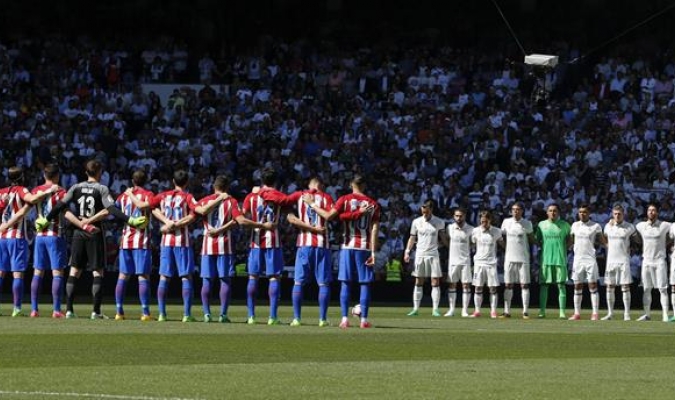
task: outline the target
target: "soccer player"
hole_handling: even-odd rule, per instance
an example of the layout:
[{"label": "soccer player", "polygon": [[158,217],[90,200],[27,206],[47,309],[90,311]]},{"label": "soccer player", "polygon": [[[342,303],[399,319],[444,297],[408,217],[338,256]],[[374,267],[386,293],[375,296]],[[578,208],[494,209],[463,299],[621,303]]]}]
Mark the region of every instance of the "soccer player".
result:
[{"label": "soccer player", "polygon": [[23,277],[28,261],[28,243],[26,239],[26,232],[25,217],[32,205],[44,197],[52,193],[55,189],[39,194],[31,194],[28,189],[23,186],[24,175],[22,167],[15,166],[9,168],[8,175],[10,186],[0,189],[1,218],[0,223],[0,289],[6,273],[12,272],[13,281],[12,287],[13,299],[13,309],[12,316],[15,317],[23,315],[21,310],[22,306],[24,287]]},{"label": "soccer player", "polygon": [[533,230],[532,223],[523,217],[523,208],[522,204],[516,202],[511,206],[512,217],[504,219],[501,229],[506,238],[504,268],[504,281],[505,285],[504,296],[504,312],[501,317],[507,318],[511,318],[511,304],[513,293],[513,284],[518,283],[521,287],[522,307],[523,318],[529,318],[529,310],[530,292],[529,288],[530,280],[530,242],[533,241]]},{"label": "soccer player", "polygon": [[[115,290],[116,313],[115,320],[125,320],[125,315],[123,306],[127,281],[131,275],[136,275],[138,279],[138,294],[142,310],[141,321],[151,321],[150,308],[150,276],[152,265],[150,242],[151,233],[148,225],[136,228],[128,225],[123,228],[119,257],[119,273]],[[116,204],[128,217],[141,217],[150,218],[149,205],[154,195],[151,191],[146,190],[144,186],[147,181],[147,174],[143,169],[137,169],[132,175],[132,187],[128,189],[117,198]]]},{"label": "soccer player", "polygon": [[[279,296],[279,278],[283,269],[283,257],[279,232],[277,226],[280,220],[281,206],[275,203],[287,197],[274,188],[277,180],[277,172],[271,168],[263,168],[261,175],[262,188],[254,188],[253,192],[247,195],[244,200],[243,213],[256,223],[270,223],[275,225],[274,229],[264,230],[257,228],[252,230],[249,257],[247,266],[249,278],[247,288],[248,324],[256,324],[255,311],[255,302],[257,294],[259,276],[263,272],[269,279],[268,293],[270,304],[270,314],[268,320],[268,325],[276,325],[280,324],[277,313]],[[268,200],[263,199],[263,194]]]},{"label": "soccer player", "polygon": [[612,208],[612,219],[604,226],[604,234],[607,240],[608,245],[605,278],[605,282],[607,286],[607,300],[608,314],[601,320],[611,320],[613,317],[613,312],[615,300],[615,287],[620,284],[623,296],[624,312],[624,321],[631,321],[630,311],[631,299],[630,285],[632,281],[630,266],[630,244],[631,240],[636,234],[636,229],[632,224],[624,220],[624,207],[618,204]]},{"label": "soccer player", "polygon": [[312,279],[311,272],[319,287],[319,327],[329,326],[327,315],[330,298],[330,285],[332,281],[332,258],[329,240],[328,222],[307,204],[310,203],[315,204],[323,209],[329,209],[333,206],[334,202],[331,196],[323,191],[323,184],[320,178],[315,176],[310,179],[307,190],[296,192],[289,196],[289,200],[296,200],[298,216],[288,213],[287,220],[299,230],[296,242],[297,250],[296,249],[294,284],[292,294],[292,300],[294,316],[291,326],[300,326],[303,295],[303,286]]},{"label": "soccer player", "polygon": [[159,229],[162,234],[160,249],[160,279],[157,290],[158,306],[158,321],[163,322],[167,320],[166,301],[170,279],[175,275],[180,277],[182,285],[182,295],[184,308],[182,322],[194,322],[195,320],[191,313],[193,293],[192,275],[195,267],[193,253],[188,228],[195,218],[194,212],[197,203],[192,195],[185,190],[189,181],[188,174],[185,170],[176,170],[173,175],[174,189],[163,192],[153,197],[150,203],[153,215],[164,225]]},{"label": "soccer player", "polygon": [[91,270],[93,275],[92,293],[93,297],[93,310],[90,319],[108,319],[101,311],[103,270],[105,261],[104,238],[101,221],[109,214],[124,221],[131,226],[141,226],[148,221],[143,217],[134,218],[126,215],[116,207],[107,187],[99,183],[103,170],[102,164],[96,160],[89,160],[84,167],[88,180],[72,186],[61,200],[54,205],[48,215],[36,220],[36,229],[41,232],[52,221],[70,204],[75,204],[75,216],[82,221],[74,232],[71,252],[69,277],[66,283],[67,310],[65,318],[76,318],[73,307],[76,283],[84,269]]},{"label": "soccer player", "polygon": [[421,207],[421,216],[413,220],[409,239],[404,254],[404,262],[410,262],[410,253],[416,244],[413,275],[415,279],[415,284],[413,292],[413,310],[409,312],[407,316],[417,316],[423,295],[423,287],[426,278],[431,277],[432,316],[437,317],[442,316],[439,310],[440,296],[440,280],[442,273],[438,248],[439,242],[448,243],[445,234],[445,222],[433,214],[433,200],[426,200]]},{"label": "soccer player", "polygon": [[640,235],[642,243],[642,260],[641,277],[643,289],[643,305],[644,313],[637,321],[647,321],[651,319],[652,288],[656,288],[659,291],[662,310],[662,320],[667,323],[668,319],[668,289],[666,255],[666,243],[671,224],[658,219],[658,206],[652,202],[647,208],[647,220],[640,222],[636,225],[636,230]]},{"label": "soccer player", "polygon": [[535,235],[536,239],[541,247],[540,292],[540,310],[538,318],[546,318],[546,309],[548,298],[548,286],[553,283],[557,284],[558,288],[559,318],[566,319],[565,311],[567,298],[565,285],[567,278],[567,250],[571,243],[570,232],[571,227],[569,223],[559,218],[560,210],[558,205],[554,203],[547,206],[547,219],[538,223]]},{"label": "soccer player", "polygon": [[[31,311],[30,316],[34,318],[39,316],[39,294],[41,290],[41,284],[45,269],[50,268],[52,272],[52,289],[53,309],[52,318],[61,318],[65,317],[61,309],[62,277],[63,269],[66,265],[66,245],[62,230],[62,222],[58,217],[43,231],[38,231],[35,238],[33,264],[34,262],[34,272],[31,284]],[[40,218],[46,216],[58,201],[62,200],[66,193],[58,184],[60,175],[58,164],[48,164],[43,168],[44,183],[33,189],[30,193],[37,195],[48,192],[52,193],[36,203],[37,214]]]},{"label": "soccer player", "polygon": [[237,200],[230,196],[227,192],[229,181],[225,176],[220,175],[215,178],[213,186],[214,193],[203,198],[196,205],[195,212],[203,217],[204,232],[202,245],[201,268],[202,287],[201,296],[204,315],[203,322],[211,322],[210,297],[212,284],[217,277],[220,281],[220,311],[219,322],[224,323],[231,322],[227,314],[229,305],[231,278],[234,274],[234,264],[235,260],[232,231],[237,225],[248,226],[259,229],[274,229],[274,225],[270,223],[262,223],[254,222],[246,218],[241,214]]},{"label": "soccer player", "polygon": [[591,320],[598,321],[599,305],[599,298],[597,281],[599,276],[596,252],[596,243],[600,242],[602,245],[606,245],[606,239],[599,224],[590,219],[590,210],[588,205],[581,205],[578,210],[578,214],[579,220],[574,222],[571,227],[570,234],[573,244],[574,257],[573,262],[572,278],[574,282],[574,313],[568,320],[580,320],[580,316],[584,282],[587,282],[592,306]]},{"label": "soccer player", "polygon": [[339,256],[339,269],[338,278],[341,282],[340,301],[342,318],[339,326],[343,329],[349,328],[350,283],[357,278],[360,285],[361,328],[368,328],[372,326],[368,319],[370,299],[370,285],[373,280],[373,272],[372,267],[374,263],[378,237],[380,214],[380,207],[377,202],[364,194],[366,184],[363,176],[356,174],[351,182],[352,193],[341,196],[330,211],[326,211],[314,203],[310,203],[317,213],[328,220],[338,217],[342,221],[343,229],[343,240]]},{"label": "soccer player", "polygon": [[490,292],[490,318],[497,318],[498,292],[499,280],[497,270],[497,244],[503,245],[504,243],[501,230],[491,225],[492,214],[488,211],[483,211],[479,212],[480,225],[472,230],[471,241],[475,247],[473,284],[475,288],[474,298],[475,310],[471,317],[476,318],[482,316],[480,311],[483,300],[483,286],[487,284]]},{"label": "soccer player", "polygon": [[449,310],[444,316],[449,317],[454,316],[456,299],[457,282],[461,282],[463,291],[461,317],[469,317],[468,309],[471,296],[472,267],[471,256],[471,234],[474,227],[466,222],[466,212],[463,208],[458,208],[453,212],[454,223],[448,225],[447,232],[449,243],[448,280],[448,287]]}]

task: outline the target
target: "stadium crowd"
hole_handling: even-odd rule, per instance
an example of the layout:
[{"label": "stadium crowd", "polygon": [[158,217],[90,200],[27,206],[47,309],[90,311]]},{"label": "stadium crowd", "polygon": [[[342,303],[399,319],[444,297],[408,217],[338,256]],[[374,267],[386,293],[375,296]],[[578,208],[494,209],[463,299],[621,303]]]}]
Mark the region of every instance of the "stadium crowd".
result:
[{"label": "stadium crowd", "polygon": [[[675,57],[670,53],[629,46],[585,69],[564,63],[579,56],[579,50],[561,42],[551,50],[561,57],[561,66],[538,78],[551,92],[546,102],[532,96],[538,73],[495,52],[486,54],[472,48],[367,46],[350,48],[304,40],[286,42],[264,36],[253,51],[237,54],[226,52],[195,54],[181,41],[165,37],[146,43],[102,42],[53,36],[46,38],[26,38],[0,44],[0,118],[2,186],[8,186],[8,168],[16,164],[26,170],[26,187],[38,186],[43,165],[57,162],[62,169],[61,184],[66,189],[82,179],[83,163],[93,157],[106,167],[100,181],[115,195],[124,192],[135,168],[144,168],[149,176],[148,189],[156,193],[171,188],[172,171],[185,168],[191,177],[189,191],[198,199],[211,192],[212,176],[225,173],[232,181],[231,195],[241,199],[258,183],[263,167],[273,167],[282,179],[279,189],[288,193],[302,187],[313,173],[321,175],[334,198],[346,192],[355,173],[370,177],[369,193],[382,206],[381,234],[386,252],[400,259],[410,224],[427,198],[434,200],[437,215],[447,219],[458,205],[467,210],[467,220],[476,226],[479,209],[493,209],[496,223],[505,217],[513,201],[522,201],[525,214],[534,221],[545,220],[545,205],[558,202],[563,220],[574,221],[579,204],[592,204],[592,219],[604,225],[610,218],[613,204],[623,204],[628,222],[643,219],[648,201],[659,201],[661,219],[675,220],[674,97]],[[143,91],[143,83],[198,82],[204,85],[199,91],[179,86],[164,104],[156,93]],[[285,226],[286,258],[291,261],[294,237]],[[245,256],[245,240],[238,241],[241,258]],[[193,234],[196,238],[203,233],[195,224]],[[110,236],[111,248],[119,237]]]}]

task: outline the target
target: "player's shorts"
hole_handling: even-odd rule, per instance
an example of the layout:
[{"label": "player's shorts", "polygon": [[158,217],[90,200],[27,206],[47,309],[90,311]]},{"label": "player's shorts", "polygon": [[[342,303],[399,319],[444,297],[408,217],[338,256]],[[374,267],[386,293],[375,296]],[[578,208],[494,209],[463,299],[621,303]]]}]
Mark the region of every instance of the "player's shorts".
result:
[{"label": "player's shorts", "polygon": [[415,257],[414,264],[414,270],[412,273],[412,277],[427,278],[438,278],[442,277],[442,271],[440,265],[440,258],[435,256],[424,256],[422,257]]},{"label": "player's shorts", "polygon": [[643,288],[646,290],[650,290],[654,288],[659,289],[667,289],[668,284],[667,273],[667,267],[665,259],[653,262],[644,262],[643,260],[641,271],[641,277]]},{"label": "player's shorts", "polygon": [[499,285],[498,273],[496,264],[477,264],[474,268],[473,280],[472,284],[476,287],[482,287],[487,284],[488,287],[498,287]]},{"label": "player's shorts", "polygon": [[604,280],[606,285],[616,286],[617,285],[628,285],[632,283],[632,279],[630,267],[629,263],[614,263],[612,264],[607,264]]},{"label": "player's shorts", "polygon": [[597,283],[599,277],[599,273],[598,266],[596,261],[576,261],[576,259],[573,263],[572,278],[575,284],[588,283]]},{"label": "player's shorts", "polygon": [[330,248],[316,247],[304,246],[298,248],[296,252],[294,282],[304,284],[311,279],[311,270],[314,269],[314,278],[318,284],[329,284],[332,280],[332,257]]},{"label": "player's shorts", "polygon": [[119,256],[119,272],[128,275],[147,275],[151,273],[152,265],[151,249],[120,249]]},{"label": "player's shorts", "polygon": [[373,281],[373,268],[365,264],[371,254],[371,250],[347,249],[341,249],[339,255],[339,267],[338,280],[346,282],[352,282],[357,278],[359,283],[369,283]]},{"label": "player's shorts", "polygon": [[182,247],[160,246],[160,267],[159,274],[163,276],[170,277],[174,276],[174,270],[180,278],[191,275],[194,271],[195,266],[194,261],[193,249],[190,247]]},{"label": "player's shorts", "polygon": [[672,258],[671,256],[670,271],[670,275],[669,281],[670,285],[675,286],[675,253]]},{"label": "player's shorts", "polygon": [[567,280],[567,270],[566,266],[554,265],[542,265],[540,272],[540,284],[565,283]]},{"label": "player's shorts", "polygon": [[66,244],[64,238],[57,236],[36,236],[34,243],[34,251],[33,264],[35,270],[44,270],[49,267],[52,270],[58,270],[63,269],[66,265]]},{"label": "player's shorts", "polygon": [[449,265],[447,281],[451,283],[455,283],[460,282],[464,284],[468,284],[472,283],[473,273],[472,268],[470,264],[466,265]]},{"label": "player's shorts", "polygon": [[504,284],[519,284],[523,285],[530,284],[531,280],[530,273],[530,264],[522,262],[504,262]]},{"label": "player's shorts", "polygon": [[200,277],[210,279],[218,277],[219,278],[229,278],[235,276],[235,257],[231,254],[222,254],[218,255],[201,255]]},{"label": "player's shorts", "polygon": [[26,239],[0,239],[0,271],[7,272],[24,272],[27,266],[28,260],[28,245]]},{"label": "player's shorts", "polygon": [[269,277],[281,275],[284,266],[282,248],[267,248],[269,249],[251,248],[249,254],[247,268],[249,276],[250,275],[260,276],[264,264],[265,270],[265,275]]},{"label": "player's shorts", "polygon": [[71,248],[71,255],[69,265],[81,270],[85,269],[90,271],[104,268],[106,259],[104,242],[103,231],[93,234],[84,233],[78,230],[73,236]]}]

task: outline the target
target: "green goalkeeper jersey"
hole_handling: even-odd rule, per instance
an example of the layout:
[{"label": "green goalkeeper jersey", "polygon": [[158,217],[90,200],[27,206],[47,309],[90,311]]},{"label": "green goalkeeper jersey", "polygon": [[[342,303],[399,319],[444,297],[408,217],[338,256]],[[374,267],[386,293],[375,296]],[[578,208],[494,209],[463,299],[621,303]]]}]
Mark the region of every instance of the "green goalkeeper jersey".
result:
[{"label": "green goalkeeper jersey", "polygon": [[536,235],[537,241],[542,244],[541,255],[542,253],[542,265],[552,265],[567,266],[567,240],[569,236],[571,228],[569,223],[561,219],[559,219],[553,222],[548,219],[540,222],[537,226]]}]

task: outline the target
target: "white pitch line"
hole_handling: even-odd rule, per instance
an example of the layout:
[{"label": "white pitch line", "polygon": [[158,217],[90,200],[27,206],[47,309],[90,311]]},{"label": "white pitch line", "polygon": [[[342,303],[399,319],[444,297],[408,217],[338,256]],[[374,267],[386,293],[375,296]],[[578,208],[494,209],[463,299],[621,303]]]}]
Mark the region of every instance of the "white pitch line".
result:
[{"label": "white pitch line", "polygon": [[0,390],[0,395],[38,396],[67,397],[76,397],[89,398],[104,399],[127,400],[201,400],[196,398],[159,397],[143,396],[118,395],[89,393],[52,392],[32,391],[10,391]]}]

